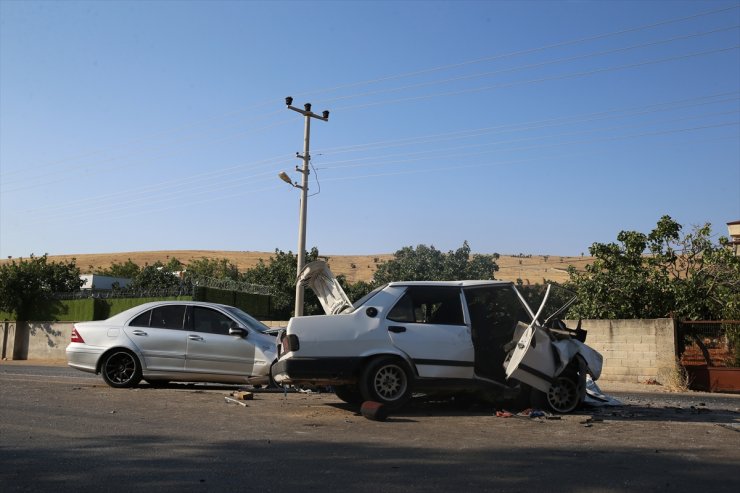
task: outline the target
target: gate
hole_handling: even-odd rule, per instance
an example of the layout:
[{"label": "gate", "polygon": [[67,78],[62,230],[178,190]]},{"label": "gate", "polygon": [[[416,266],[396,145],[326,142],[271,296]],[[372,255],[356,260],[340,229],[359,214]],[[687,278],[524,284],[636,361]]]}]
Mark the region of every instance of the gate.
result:
[{"label": "gate", "polygon": [[721,392],[740,392],[740,320],[696,321],[678,321],[677,328],[677,355],[682,366],[686,369],[690,379],[689,387],[694,390]]}]

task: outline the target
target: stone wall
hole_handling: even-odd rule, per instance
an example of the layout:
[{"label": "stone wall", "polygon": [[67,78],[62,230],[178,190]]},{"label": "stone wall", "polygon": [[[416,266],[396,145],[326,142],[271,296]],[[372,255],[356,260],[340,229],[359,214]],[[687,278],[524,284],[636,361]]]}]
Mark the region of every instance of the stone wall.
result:
[{"label": "stone wall", "polygon": [[[637,319],[635,320],[582,320],[582,328],[588,331],[586,343],[603,355],[604,361],[601,381],[636,383],[656,382],[665,384],[664,379],[673,373],[676,367],[676,334],[674,321],[670,319]],[[568,327],[575,327],[578,321],[566,321]]]}]

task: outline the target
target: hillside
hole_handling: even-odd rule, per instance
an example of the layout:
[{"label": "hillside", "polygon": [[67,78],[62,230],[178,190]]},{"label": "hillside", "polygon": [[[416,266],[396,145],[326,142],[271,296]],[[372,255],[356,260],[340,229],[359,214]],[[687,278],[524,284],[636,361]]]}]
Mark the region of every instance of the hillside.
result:
[{"label": "hillside", "polygon": [[[173,257],[186,264],[194,259],[207,258],[226,258],[241,270],[255,266],[261,258],[267,262],[274,252],[194,250],[175,250],[171,251],[155,251],[65,255],[48,256],[50,261],[67,261],[75,258],[78,266],[85,273],[101,268],[106,268],[115,262],[122,263],[129,259],[141,266],[159,261],[165,263]],[[496,275],[496,279],[515,281],[519,277],[526,283],[542,283],[543,279],[561,282],[568,280],[566,269],[569,265],[573,265],[579,270],[592,261],[591,257],[567,257],[540,255],[535,255],[524,257],[508,255],[502,255],[497,262],[500,268]],[[328,255],[330,268],[336,275],[343,274],[350,281],[370,281],[376,268],[377,263],[392,259],[393,254],[378,254],[376,255]],[[0,259],[0,264],[9,261]]]}]

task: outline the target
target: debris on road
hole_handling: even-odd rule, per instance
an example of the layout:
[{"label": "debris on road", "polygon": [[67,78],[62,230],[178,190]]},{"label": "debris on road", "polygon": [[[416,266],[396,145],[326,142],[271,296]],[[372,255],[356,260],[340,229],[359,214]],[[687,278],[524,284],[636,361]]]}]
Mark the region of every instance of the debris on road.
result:
[{"label": "debris on road", "polygon": [[388,416],[387,409],[381,404],[377,402],[371,401],[365,401],[361,406],[361,413],[365,418],[376,421],[385,421]]},{"label": "debris on road", "polygon": [[235,391],[230,394],[234,399],[241,400],[252,400],[254,399],[254,395],[252,392],[246,391]]},{"label": "debris on road", "polygon": [[248,405],[244,402],[238,400],[227,396],[225,396],[225,401],[228,403],[232,403],[237,404],[243,407],[248,407]]}]

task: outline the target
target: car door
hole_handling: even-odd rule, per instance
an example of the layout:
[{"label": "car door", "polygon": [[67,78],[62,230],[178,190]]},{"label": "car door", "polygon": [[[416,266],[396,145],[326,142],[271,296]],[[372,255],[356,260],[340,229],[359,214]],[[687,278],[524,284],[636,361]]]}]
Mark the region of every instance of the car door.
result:
[{"label": "car door", "polygon": [[139,314],[124,327],[124,332],[138,348],[144,359],[143,365],[149,370],[156,371],[183,371],[185,366],[185,360],[187,340],[183,327],[187,305],[161,305]]},{"label": "car door", "polygon": [[219,375],[252,375],[255,362],[255,346],[248,336],[229,335],[229,328],[239,325],[236,321],[220,311],[208,307],[198,306],[190,306],[189,324],[187,333],[187,350],[185,368],[187,372]]},{"label": "car door", "polygon": [[460,289],[452,286],[409,286],[390,311],[383,322],[393,344],[409,356],[416,366],[420,377],[437,378],[473,378],[474,353],[470,330],[465,323],[463,314]]},{"label": "car door", "polygon": [[532,319],[526,308],[522,303],[512,285],[503,284],[492,286],[478,286],[466,288],[463,291],[470,320],[472,337],[475,353],[475,369],[476,375],[503,383],[506,378],[504,366],[506,355],[504,347],[514,339],[514,333],[519,322],[527,323]]}]

